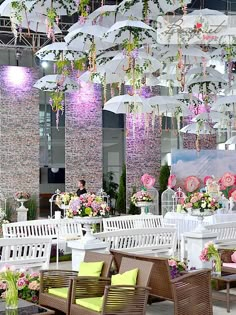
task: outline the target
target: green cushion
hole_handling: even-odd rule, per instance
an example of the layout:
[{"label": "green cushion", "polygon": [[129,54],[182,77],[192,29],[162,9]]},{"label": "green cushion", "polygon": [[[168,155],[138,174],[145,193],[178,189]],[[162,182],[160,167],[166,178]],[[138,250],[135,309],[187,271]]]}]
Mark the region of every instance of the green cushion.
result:
[{"label": "green cushion", "polygon": [[122,274],[113,275],[111,278],[111,285],[136,285],[138,272],[138,270],[137,268],[126,272]]},{"label": "green cushion", "polygon": [[100,277],[104,262],[102,261],[100,262],[81,262],[79,270],[78,276],[95,277]]},{"label": "green cushion", "polygon": [[67,299],[68,295],[68,288],[52,288],[48,290],[48,293],[61,297]]},{"label": "green cushion", "polygon": [[92,310],[97,312],[101,312],[102,308],[103,301],[103,297],[94,297],[90,298],[86,298],[76,299],[76,304],[77,304],[84,307]]}]

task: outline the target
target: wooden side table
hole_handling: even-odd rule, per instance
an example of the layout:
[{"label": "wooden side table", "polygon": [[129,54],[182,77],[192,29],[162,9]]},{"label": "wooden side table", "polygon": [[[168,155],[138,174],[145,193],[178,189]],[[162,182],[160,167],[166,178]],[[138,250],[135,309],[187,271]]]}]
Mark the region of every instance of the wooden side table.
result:
[{"label": "wooden side table", "polygon": [[224,301],[226,302],[227,310],[228,313],[230,313],[230,302],[232,301],[236,301],[236,295],[230,294],[230,286],[231,282],[235,282],[236,280],[236,274],[231,274],[233,275],[220,276],[222,275],[212,275],[212,280],[214,280],[221,281],[226,283],[226,294],[225,292],[221,292],[214,290],[212,292],[212,296],[213,300]]}]

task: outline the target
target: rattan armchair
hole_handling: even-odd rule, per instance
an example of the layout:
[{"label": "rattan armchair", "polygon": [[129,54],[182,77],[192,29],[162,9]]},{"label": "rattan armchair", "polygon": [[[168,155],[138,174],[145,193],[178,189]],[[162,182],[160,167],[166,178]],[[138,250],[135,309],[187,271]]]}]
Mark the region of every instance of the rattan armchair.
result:
[{"label": "rattan armchair", "polygon": [[[173,280],[171,278],[170,271],[167,258],[156,257],[152,256],[144,256],[113,250],[109,250],[113,256],[116,265],[118,269],[124,256],[127,257],[138,260],[153,262],[153,267],[149,285],[151,289],[150,292],[150,297],[159,298],[172,301],[174,302],[175,311],[175,315],[212,315],[212,301],[211,292],[210,271],[206,270],[192,271],[181,276]],[[184,303],[184,297],[181,298],[181,288],[187,288],[187,286],[193,295],[191,301],[187,306],[186,302],[186,311],[183,311]],[[205,306],[206,312],[198,312],[202,305],[200,299],[202,299]],[[204,299],[203,300],[201,292],[203,292]],[[196,289],[196,293],[192,292]],[[188,297],[186,294],[186,301]]]},{"label": "rattan armchair", "polygon": [[[40,305],[61,311],[69,315],[69,309],[71,301],[71,294],[72,284],[71,279],[77,277],[79,271],[57,270],[40,270],[40,282],[39,303]],[[113,259],[113,256],[108,254],[103,254],[95,252],[87,251],[84,258],[84,262],[93,262],[104,261],[101,277],[108,277]],[[59,297],[59,296],[48,293],[49,288],[62,288],[64,287],[68,287],[68,291],[67,298]],[[95,278],[92,277],[78,277],[78,281],[81,281],[82,288],[84,281],[88,285],[91,280]]]},{"label": "rattan armchair", "polygon": [[130,315],[142,315],[146,314],[146,308],[149,291],[148,285],[153,265],[151,262],[146,261],[141,261],[127,258],[123,258],[119,270],[120,274],[133,269],[138,268],[138,277],[136,286],[119,286],[109,285],[110,281],[109,279],[98,279],[94,282],[93,293],[90,290],[90,297],[103,297],[102,307],[101,311],[95,311],[76,304],[77,299],[81,298],[81,295],[79,279],[73,279],[72,295],[71,300],[70,315],[111,315],[127,314]]},{"label": "rattan armchair", "polygon": [[173,279],[171,282],[173,291],[174,303],[175,315],[212,315],[213,313],[212,301],[211,282],[211,270],[202,270],[197,273],[193,273],[187,274],[179,278]]}]

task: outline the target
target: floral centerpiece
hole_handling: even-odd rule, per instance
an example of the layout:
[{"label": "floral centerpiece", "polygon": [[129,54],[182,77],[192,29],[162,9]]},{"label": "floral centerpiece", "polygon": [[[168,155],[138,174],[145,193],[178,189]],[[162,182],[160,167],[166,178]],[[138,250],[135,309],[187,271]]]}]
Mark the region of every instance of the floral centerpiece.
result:
[{"label": "floral centerpiece", "polygon": [[142,190],[137,192],[131,197],[131,202],[135,204],[136,205],[138,204],[136,203],[142,202],[149,203],[153,202],[153,200],[151,196],[147,191]]},{"label": "floral centerpiece", "polygon": [[90,193],[87,193],[80,196],[81,197],[76,197],[72,198],[69,204],[69,208],[66,213],[66,214],[68,218],[72,218],[76,216],[85,217],[101,217],[99,216],[105,217],[109,215],[110,208],[100,195],[98,196],[94,194]]},{"label": "floral centerpiece", "polygon": [[30,198],[30,194],[26,192],[20,191],[18,192],[16,192],[15,195],[15,199],[18,200],[28,200]]},{"label": "floral centerpiece", "polygon": [[75,194],[70,192],[69,193],[67,192],[62,192],[64,193],[60,193],[56,198],[56,202],[55,202],[60,208],[63,204],[63,206],[68,206],[71,201],[71,200],[75,198]]},{"label": "floral centerpiece", "polygon": [[212,258],[213,260],[213,272],[217,274],[220,274],[221,272],[221,259],[216,246],[213,242],[210,242],[206,243],[204,248],[201,253],[199,257],[201,261],[209,262]]},{"label": "floral centerpiece", "polygon": [[[39,277],[39,273],[35,272],[29,273],[24,270],[17,270],[11,266],[4,266],[0,272],[0,292],[1,298],[6,298],[6,304],[10,304],[12,309],[12,304],[18,304],[18,298],[24,299],[33,303],[38,303],[40,284]],[[14,294],[9,294],[10,290],[14,292]]]},{"label": "floral centerpiece", "polygon": [[181,272],[186,271],[187,271],[188,268],[186,263],[174,258],[170,258],[169,260],[168,258],[168,262],[170,269],[171,278],[173,279],[181,275]]},{"label": "floral centerpiece", "polygon": [[193,212],[195,210],[201,214],[207,213],[212,212],[212,213],[216,210],[220,208],[220,205],[216,199],[212,197],[207,193],[196,192],[191,194],[185,199],[183,206],[183,208],[187,213],[190,209]]}]

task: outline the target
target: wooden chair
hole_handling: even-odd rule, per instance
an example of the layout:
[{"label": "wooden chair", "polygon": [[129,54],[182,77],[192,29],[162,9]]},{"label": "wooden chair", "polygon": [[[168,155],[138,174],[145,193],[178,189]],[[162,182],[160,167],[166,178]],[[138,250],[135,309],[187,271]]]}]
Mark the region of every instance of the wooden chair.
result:
[{"label": "wooden chair", "polygon": [[[152,262],[153,264],[152,275],[150,279],[149,287],[151,288],[150,293],[150,298],[160,298],[174,302],[175,311],[175,315],[201,315],[199,314],[209,315],[213,315],[212,304],[210,274],[210,270],[206,270],[192,271],[174,279],[171,279],[170,270],[167,258],[156,257],[152,256],[143,256],[114,250],[110,250],[118,270],[124,257],[128,257],[133,259]],[[184,303],[184,296],[181,296],[181,287],[183,288],[187,287],[193,293],[196,286],[196,292],[201,291],[201,282],[203,287],[202,290],[204,297],[199,293],[199,299],[197,295],[193,295],[191,301],[189,296],[186,295],[186,299],[189,298],[189,305],[186,305],[186,312],[183,311]],[[202,309],[204,303],[206,312],[198,312],[198,309]],[[201,298],[203,303],[201,305]]]},{"label": "wooden chair", "polygon": [[[70,301],[71,297],[71,289],[72,289],[70,280],[78,276],[78,271],[58,270],[44,270],[40,272],[40,282],[39,303],[40,305],[62,311],[63,313],[69,314]],[[104,261],[103,269],[102,270],[101,277],[108,277],[113,259],[113,256],[109,254],[105,254],[88,251],[87,250],[84,259],[85,262],[95,262]],[[48,293],[48,290],[52,288],[68,288],[67,297],[58,296]],[[84,281],[88,278],[87,283],[91,282],[89,278],[94,279],[94,277],[78,277],[78,281],[82,280]]]},{"label": "wooden chair", "polygon": [[146,314],[146,307],[149,290],[148,285],[153,265],[151,262],[131,259],[127,258],[123,258],[120,265],[119,274],[133,269],[138,268],[138,275],[137,284],[134,286],[110,285],[110,279],[101,278],[93,283],[93,290],[87,291],[86,297],[102,297],[102,307],[101,311],[95,311],[76,304],[77,299],[81,298],[81,285],[79,278],[73,279],[73,283],[70,312],[70,315],[96,315],[100,314],[104,315],[109,314],[115,315],[117,314],[142,315]]}]

